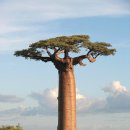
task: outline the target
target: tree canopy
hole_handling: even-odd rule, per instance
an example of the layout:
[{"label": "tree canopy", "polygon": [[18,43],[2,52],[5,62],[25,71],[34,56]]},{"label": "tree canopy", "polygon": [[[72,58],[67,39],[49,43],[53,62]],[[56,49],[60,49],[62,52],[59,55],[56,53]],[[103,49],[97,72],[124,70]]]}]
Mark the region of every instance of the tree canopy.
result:
[{"label": "tree canopy", "polygon": [[18,126],[4,126],[0,127],[0,130],[23,130],[21,126],[17,125]]},{"label": "tree canopy", "polygon": [[[94,42],[90,41],[90,37],[87,35],[74,35],[70,36],[62,36],[54,38],[47,39],[45,40],[41,40],[37,42],[30,44],[29,48],[18,51],[16,51],[14,55],[16,56],[20,56],[24,57],[28,59],[28,58],[36,60],[40,60],[44,62],[52,61],[53,62],[56,60],[61,62],[65,62],[65,59],[68,58],[72,58],[73,60],[73,64],[75,65],[77,64],[84,65],[82,62],[83,59],[87,58],[90,62],[94,62],[98,56],[103,56],[114,55],[116,51],[116,49],[112,48],[110,43],[102,42]],[[70,57],[70,53],[80,53],[83,48],[86,50],[85,55],[83,55],[76,57]],[[59,55],[62,53],[64,56],[62,59]]]}]

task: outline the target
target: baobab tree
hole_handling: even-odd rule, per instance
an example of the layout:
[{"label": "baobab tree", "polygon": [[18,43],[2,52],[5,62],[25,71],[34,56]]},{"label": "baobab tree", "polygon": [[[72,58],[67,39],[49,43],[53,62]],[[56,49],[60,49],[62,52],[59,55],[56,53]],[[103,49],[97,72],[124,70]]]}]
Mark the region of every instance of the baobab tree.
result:
[{"label": "baobab tree", "polygon": [[[88,61],[92,63],[95,62],[98,56],[103,56],[114,55],[116,51],[115,49],[111,48],[111,44],[103,42],[91,42],[89,36],[87,35],[74,35],[70,36],[62,36],[45,40],[41,40],[37,42],[31,44],[28,49],[25,49],[18,51],[15,52],[15,55],[24,57],[27,59],[33,59],[38,61],[38,60],[46,63],[48,62],[52,62],[57,70],[58,70],[59,78],[59,83],[58,98],[57,96],[58,102],[58,130],[76,130],[76,87],[74,75],[74,66],[77,65],[86,66],[83,62],[84,59],[88,59]],[[82,49],[84,49],[84,55],[76,56],[71,56],[70,53],[77,53],[81,52]]]}]

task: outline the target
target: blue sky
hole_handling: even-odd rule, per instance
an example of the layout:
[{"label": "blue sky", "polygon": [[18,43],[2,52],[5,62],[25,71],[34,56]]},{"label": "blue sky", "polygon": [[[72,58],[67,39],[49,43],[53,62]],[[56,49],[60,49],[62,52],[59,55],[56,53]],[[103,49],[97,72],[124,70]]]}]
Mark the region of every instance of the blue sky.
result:
[{"label": "blue sky", "polygon": [[0,0],[0,65],[1,63],[0,72],[0,125],[7,124],[11,125],[19,123],[23,126],[25,130],[40,130],[44,129],[53,130],[57,125],[57,103],[56,99],[57,95],[58,79],[57,71],[51,63],[47,64],[30,60],[26,60],[23,58],[13,56],[14,51],[20,49],[27,48],[30,43],[43,39],[64,35],[85,34],[90,35],[92,41],[104,41],[112,44],[112,46],[118,50],[115,56],[103,57],[99,57],[96,63],[92,64],[86,61],[83,62],[88,65],[85,67],[75,66],[75,74],[77,86],[77,111],[78,115],[77,124],[77,130],[116,130],[114,129],[123,130],[129,130],[130,126],[128,122],[130,121],[130,81],[129,83],[130,75],[130,64],[129,60],[130,52],[130,4],[129,0],[90,0],[92,1],[84,0],[70,0],[58,0],[54,1],[50,0],[46,1],[42,0],[25,0],[21,1],[15,0]]}]

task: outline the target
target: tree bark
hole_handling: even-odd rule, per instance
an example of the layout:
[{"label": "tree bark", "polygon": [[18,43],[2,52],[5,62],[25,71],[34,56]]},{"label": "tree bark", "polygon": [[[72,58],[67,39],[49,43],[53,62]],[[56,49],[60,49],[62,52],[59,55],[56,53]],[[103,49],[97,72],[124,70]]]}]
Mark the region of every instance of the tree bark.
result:
[{"label": "tree bark", "polygon": [[73,65],[71,69],[61,70],[59,70],[59,84],[58,101],[58,128],[56,129],[61,130],[76,130],[76,88],[74,74]]}]

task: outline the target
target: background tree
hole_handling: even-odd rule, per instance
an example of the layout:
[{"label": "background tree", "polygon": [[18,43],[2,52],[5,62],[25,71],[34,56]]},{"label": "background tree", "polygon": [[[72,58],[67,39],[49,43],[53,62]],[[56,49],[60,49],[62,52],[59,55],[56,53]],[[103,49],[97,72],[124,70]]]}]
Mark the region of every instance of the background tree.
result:
[{"label": "background tree", "polygon": [[0,129],[1,130],[23,130],[21,126],[19,124],[16,126],[2,126]]},{"label": "background tree", "polygon": [[[91,62],[95,62],[98,56],[103,56],[114,55],[116,51],[115,49],[109,48],[112,46],[108,43],[102,42],[91,42],[89,36],[87,35],[74,35],[70,36],[64,36],[53,38],[52,38],[45,40],[41,40],[37,42],[30,45],[28,49],[25,49],[20,51],[16,51],[15,54],[17,56],[21,56],[27,58],[25,59],[31,58],[29,59],[39,60],[45,62],[52,62],[57,70],[58,70],[59,78],[59,83],[58,102],[58,130],[76,130],[76,88],[74,74],[74,66],[78,64],[85,66],[82,61],[85,59],[88,59],[90,63]],[[85,49],[84,53],[86,54],[78,56],[73,57],[72,58],[71,53],[77,53],[81,52],[82,49]]]}]

